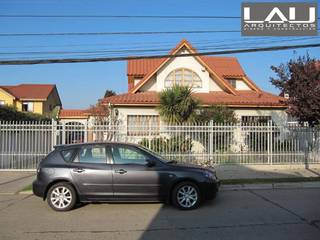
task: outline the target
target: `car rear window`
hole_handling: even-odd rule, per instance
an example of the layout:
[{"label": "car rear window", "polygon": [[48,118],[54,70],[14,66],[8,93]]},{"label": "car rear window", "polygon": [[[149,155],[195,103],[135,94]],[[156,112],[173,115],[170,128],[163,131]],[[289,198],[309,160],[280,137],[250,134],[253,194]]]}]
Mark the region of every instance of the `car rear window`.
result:
[{"label": "car rear window", "polygon": [[70,162],[72,161],[75,155],[75,153],[76,149],[66,149],[68,150],[63,150],[61,151],[62,157],[63,157],[65,161]]}]

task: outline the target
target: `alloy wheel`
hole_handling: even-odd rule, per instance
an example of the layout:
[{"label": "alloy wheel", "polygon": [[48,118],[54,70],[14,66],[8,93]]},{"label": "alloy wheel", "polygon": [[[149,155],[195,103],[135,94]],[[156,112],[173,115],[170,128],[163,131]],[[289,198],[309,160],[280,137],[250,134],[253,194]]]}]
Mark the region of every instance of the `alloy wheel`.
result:
[{"label": "alloy wheel", "polygon": [[189,185],[183,185],[177,192],[177,201],[181,207],[186,208],[186,209],[191,208],[197,203],[198,199],[198,193],[196,189],[193,186]]},{"label": "alloy wheel", "polygon": [[58,209],[62,209],[66,208],[71,204],[72,200],[72,195],[71,190],[64,186],[57,186],[57,187],[53,189],[50,196],[50,200],[53,206]]}]

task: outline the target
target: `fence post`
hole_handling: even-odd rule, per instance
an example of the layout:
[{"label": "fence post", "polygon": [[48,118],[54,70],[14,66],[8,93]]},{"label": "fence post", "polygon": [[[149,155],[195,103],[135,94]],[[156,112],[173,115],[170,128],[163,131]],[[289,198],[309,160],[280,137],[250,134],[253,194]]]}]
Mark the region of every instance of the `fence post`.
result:
[{"label": "fence post", "polygon": [[209,138],[209,157],[210,161],[212,159],[213,161],[213,130],[214,132],[213,126],[213,122],[211,119],[210,123],[210,127]]},{"label": "fence post", "polygon": [[88,142],[88,119],[85,123],[84,133],[84,137],[83,142]]},{"label": "fence post", "polygon": [[57,121],[53,119],[52,120],[52,142],[51,140],[52,144],[51,149],[53,150],[54,147],[57,143]]},{"label": "fence post", "polygon": [[272,153],[273,143],[273,137],[272,139],[273,132],[272,132],[273,130],[272,121],[268,121],[267,126],[267,150],[268,160],[268,164],[272,165],[273,163]]},{"label": "fence post", "polygon": [[63,122],[62,125],[62,144],[66,144],[66,129],[65,122]]}]

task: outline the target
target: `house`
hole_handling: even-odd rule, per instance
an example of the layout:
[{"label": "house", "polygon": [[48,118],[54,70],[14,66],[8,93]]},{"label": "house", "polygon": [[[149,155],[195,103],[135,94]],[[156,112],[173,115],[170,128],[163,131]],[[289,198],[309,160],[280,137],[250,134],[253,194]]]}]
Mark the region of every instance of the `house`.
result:
[{"label": "house", "polygon": [[61,107],[61,101],[55,84],[21,84],[20,85],[0,86],[0,105],[4,105],[16,107],[18,111],[35,113],[47,116],[49,116],[53,110],[57,107]]},{"label": "house", "polygon": [[58,114],[60,122],[69,124],[73,123],[77,123],[86,124],[88,121],[90,117],[90,115],[89,110],[75,109],[61,109]]},{"label": "house", "polygon": [[[184,57],[162,58],[129,60],[127,65],[128,91],[127,93],[109,97],[100,100],[102,104],[110,105],[115,108],[120,121],[127,125],[128,129],[132,126],[141,127],[159,125],[161,121],[156,107],[159,103],[159,94],[163,89],[168,88],[176,84],[189,86],[193,88],[193,96],[199,100],[204,107],[211,105],[224,105],[232,108],[241,122],[263,121],[272,120],[276,123],[280,124],[286,121],[285,105],[283,97],[277,96],[262,90],[248,77],[235,57],[197,56],[186,56]],[[192,53],[197,53],[197,50],[186,40],[182,40],[168,55],[180,55]]]}]

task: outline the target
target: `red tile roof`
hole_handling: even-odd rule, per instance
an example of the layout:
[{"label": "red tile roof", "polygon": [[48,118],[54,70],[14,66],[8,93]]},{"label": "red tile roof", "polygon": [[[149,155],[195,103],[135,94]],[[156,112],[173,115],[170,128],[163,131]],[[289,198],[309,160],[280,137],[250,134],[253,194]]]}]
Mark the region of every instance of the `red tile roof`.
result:
[{"label": "red tile roof", "polygon": [[159,58],[157,59],[140,59],[128,60],[127,67],[127,75],[140,76],[144,76],[150,72],[159,65],[159,63],[163,61],[165,59],[163,58]]},{"label": "red tile roof", "polygon": [[[221,91],[205,93],[193,93],[193,96],[199,100],[203,105],[209,105],[218,104],[230,106],[257,107],[269,107],[273,106],[278,107],[283,107],[287,106],[282,102],[286,99],[266,92],[257,92],[248,90],[246,91],[237,91],[237,95],[229,94],[225,92]],[[153,106],[159,104],[159,95],[157,92],[153,92],[149,91],[149,92],[130,93],[113,96],[105,98],[100,101],[105,104],[110,103],[116,105],[138,105]]]},{"label": "red tile roof", "polygon": [[[249,79],[247,77],[238,61],[235,57],[219,57],[199,56],[195,56],[201,64],[208,68],[209,73],[215,75],[217,78],[217,83],[230,93],[235,94],[235,89],[231,85],[225,78],[232,77],[241,77],[254,90],[258,92],[262,91]],[[128,81],[128,90],[133,93],[137,92],[148,80],[171,58],[167,57],[168,58],[150,59],[129,60],[127,69]],[[175,48],[170,51],[169,55],[177,54],[177,51],[185,46],[192,53],[197,53],[197,51],[187,40],[183,39]],[[137,85],[133,86],[130,78],[128,78],[132,76],[137,77],[143,77]]]},{"label": "red tile roof", "polygon": [[46,100],[51,92],[55,87],[55,85],[53,84],[19,84],[21,85],[9,86],[0,86],[0,88],[1,88],[10,94],[19,99],[40,100]]},{"label": "red tile roof", "polygon": [[[220,57],[202,56],[201,58],[209,67],[220,75],[226,77],[239,77],[246,76],[241,66],[238,61],[236,57]],[[140,59],[128,60],[127,71],[127,75],[140,76],[144,76],[156,68],[165,58],[160,58],[158,59]]]},{"label": "red tile roof", "polygon": [[59,117],[60,119],[67,118],[88,118],[89,115],[88,110],[72,109],[61,109],[59,112]]},{"label": "red tile roof", "polygon": [[224,77],[242,77],[246,76],[246,75],[238,61],[237,58],[233,57],[218,57],[206,56],[202,56],[201,59],[214,71],[220,75]]}]

